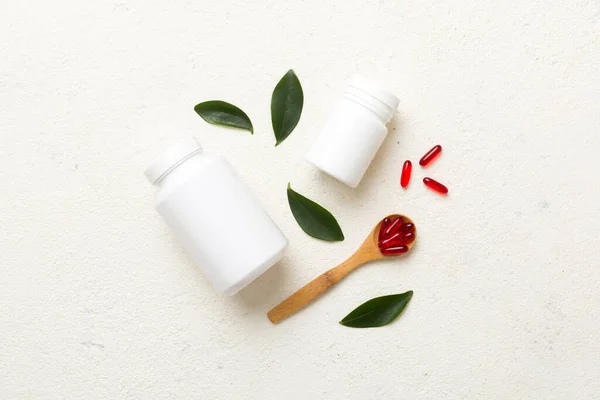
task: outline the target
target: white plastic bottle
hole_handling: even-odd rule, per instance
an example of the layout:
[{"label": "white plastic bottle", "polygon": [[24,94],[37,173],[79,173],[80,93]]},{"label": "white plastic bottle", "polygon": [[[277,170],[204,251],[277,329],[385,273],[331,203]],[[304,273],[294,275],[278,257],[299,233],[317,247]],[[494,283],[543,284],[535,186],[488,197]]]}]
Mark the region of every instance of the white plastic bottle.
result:
[{"label": "white plastic bottle", "polygon": [[383,90],[380,86],[357,76],[351,83],[342,100],[323,128],[320,134],[307,155],[307,160],[323,171],[344,183],[354,188],[358,185],[387,134],[386,124],[391,121],[398,106],[400,100],[391,93]]},{"label": "white plastic bottle", "polygon": [[159,188],[156,198],[156,207],[182,244],[217,290],[232,296],[280,260],[288,241],[279,229],[225,159],[204,153],[195,138],[188,138],[179,142],[156,159],[145,171],[146,178]]}]

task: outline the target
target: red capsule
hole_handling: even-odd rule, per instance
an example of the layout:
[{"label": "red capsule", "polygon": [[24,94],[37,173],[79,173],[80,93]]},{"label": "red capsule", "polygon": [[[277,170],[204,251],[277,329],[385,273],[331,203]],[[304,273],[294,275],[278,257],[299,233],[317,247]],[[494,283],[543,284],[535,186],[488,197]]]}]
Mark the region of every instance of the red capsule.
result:
[{"label": "red capsule", "polygon": [[382,220],[382,222],[380,228],[378,240],[380,242],[384,239],[386,230],[389,226],[391,222],[391,218],[387,217]]},{"label": "red capsule", "polygon": [[386,256],[391,255],[397,255],[405,253],[408,251],[408,247],[404,245],[383,249],[381,249],[381,253]]},{"label": "red capsule", "polygon": [[388,237],[394,233],[396,228],[401,226],[403,223],[403,221],[401,217],[399,217],[394,220],[391,223],[384,232],[384,236],[387,237]]},{"label": "red capsule", "polygon": [[403,165],[401,176],[401,180],[400,182],[402,187],[405,188],[407,187],[410,181],[412,169],[412,164],[410,160],[406,160]]},{"label": "red capsule", "polygon": [[441,145],[436,145],[430,150],[420,159],[419,163],[422,167],[426,166],[432,161],[441,153],[442,149]]},{"label": "red capsule", "polygon": [[442,184],[426,176],[423,180],[424,184],[431,189],[441,194],[447,194],[448,192],[448,188]]},{"label": "red capsule", "polygon": [[400,231],[406,232],[413,231],[414,231],[414,224],[410,223],[405,223],[400,227]]}]

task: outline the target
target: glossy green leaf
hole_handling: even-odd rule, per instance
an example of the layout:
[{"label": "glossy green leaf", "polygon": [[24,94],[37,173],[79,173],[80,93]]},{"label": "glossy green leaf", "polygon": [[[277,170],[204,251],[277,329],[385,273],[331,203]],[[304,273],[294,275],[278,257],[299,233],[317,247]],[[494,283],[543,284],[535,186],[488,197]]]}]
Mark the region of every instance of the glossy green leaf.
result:
[{"label": "glossy green leaf", "polygon": [[253,125],[247,114],[239,108],[227,102],[216,100],[199,103],[193,108],[205,121],[212,124],[221,125],[243,129],[250,131],[253,135]]},{"label": "glossy green leaf", "polygon": [[409,291],[405,293],[390,295],[374,298],[362,304],[340,321],[340,324],[350,327],[361,328],[378,327],[386,325],[390,323],[396,319],[404,309],[411,299],[413,295],[413,291]]},{"label": "glossy green leaf", "polygon": [[283,142],[292,132],[296,126],[300,118],[303,107],[303,93],[301,85],[298,78],[293,70],[289,70],[281,79],[276,86],[273,92],[271,102],[271,114],[272,124],[276,140],[276,146]]},{"label": "glossy green leaf", "polygon": [[288,183],[287,193],[289,205],[293,215],[297,222],[304,232],[315,238],[327,241],[343,241],[344,237],[343,233],[335,217],[327,210],[318,204],[291,189],[291,185]]}]

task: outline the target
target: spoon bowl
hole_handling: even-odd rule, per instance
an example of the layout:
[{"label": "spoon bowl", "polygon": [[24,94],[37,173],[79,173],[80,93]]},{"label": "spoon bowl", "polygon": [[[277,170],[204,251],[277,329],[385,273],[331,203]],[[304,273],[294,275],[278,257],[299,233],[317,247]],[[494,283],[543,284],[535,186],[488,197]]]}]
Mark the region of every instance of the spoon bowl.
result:
[{"label": "spoon bowl", "polygon": [[370,248],[371,259],[364,262],[386,258],[388,258],[401,255],[402,254],[390,255],[383,255],[379,246],[379,238],[382,225],[386,219],[394,220],[400,218],[404,221],[413,225],[414,240],[411,241],[405,244],[409,251],[413,247],[416,242],[417,234],[416,226],[410,218],[404,215],[398,214],[391,214],[379,221],[379,222],[373,229],[370,234],[365,240],[357,252],[364,248]]},{"label": "spoon bowl", "polygon": [[[385,258],[390,258],[407,252],[414,246],[417,236],[416,226],[410,218],[400,214],[391,214],[378,222],[359,248],[347,260],[316,278],[290,296],[266,314],[272,323],[277,323],[291,315],[311,302],[337,283],[355,269],[368,262]],[[384,224],[388,235],[392,236],[383,238],[383,243],[380,243],[382,238],[381,231]],[[397,233],[396,229],[408,228],[402,233]],[[391,243],[392,248],[386,248],[387,243]],[[395,239],[400,236],[404,238]],[[389,250],[397,249],[395,252]]]}]

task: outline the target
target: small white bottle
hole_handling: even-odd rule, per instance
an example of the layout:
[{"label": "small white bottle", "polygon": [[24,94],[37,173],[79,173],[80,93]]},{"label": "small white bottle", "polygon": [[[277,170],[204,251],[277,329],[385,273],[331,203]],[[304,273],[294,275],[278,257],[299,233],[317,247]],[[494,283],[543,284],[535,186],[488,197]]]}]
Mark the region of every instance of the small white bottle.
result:
[{"label": "small white bottle", "polygon": [[356,77],[351,83],[339,105],[325,125],[306,157],[308,161],[323,171],[353,188],[357,187],[372,160],[376,154],[387,134],[386,124],[392,120],[400,100],[394,95],[375,84],[360,77]]},{"label": "small white bottle", "polygon": [[209,280],[218,291],[232,296],[280,260],[288,241],[283,234],[225,159],[204,153],[195,138],[188,138],[179,142],[156,159],[145,171],[146,178],[159,188],[156,198],[156,208]]}]

